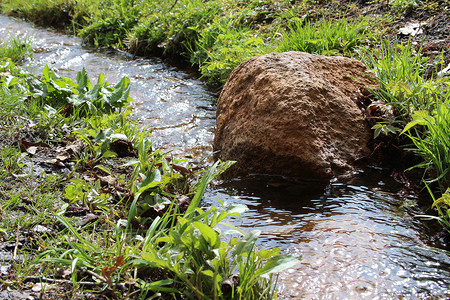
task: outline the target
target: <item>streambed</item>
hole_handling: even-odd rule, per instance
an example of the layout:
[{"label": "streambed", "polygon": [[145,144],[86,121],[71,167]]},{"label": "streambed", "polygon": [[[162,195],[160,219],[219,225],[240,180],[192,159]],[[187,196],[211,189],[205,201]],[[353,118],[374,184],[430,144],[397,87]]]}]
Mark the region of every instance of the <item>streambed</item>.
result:
[{"label": "streambed", "polygon": [[[206,204],[214,204],[217,198],[223,200],[225,204],[242,203],[251,208],[236,223],[247,230],[258,229],[263,232],[259,243],[261,247],[279,247],[286,253],[300,255],[304,258],[300,264],[280,274],[280,298],[313,299],[351,299],[450,298],[450,256],[444,252],[425,246],[421,241],[427,230],[419,220],[413,217],[418,211],[414,198],[401,197],[393,193],[399,187],[391,184],[388,174],[375,170],[364,172],[350,183],[334,183],[326,187],[313,190],[301,183],[286,182],[282,177],[254,177],[234,180],[210,187],[206,195]],[[34,36],[35,41],[33,47],[35,53],[32,61],[27,63],[39,72],[46,65],[62,74],[75,76],[84,66],[93,81],[100,73],[105,73],[107,80],[113,84],[125,75],[131,79],[135,118],[153,130],[154,141],[159,146],[187,156],[191,159],[199,160],[211,154],[213,134],[215,123],[215,103],[217,96],[190,73],[166,64],[158,58],[132,60],[130,55],[106,50],[101,52],[82,46],[80,39],[49,30],[35,27],[28,23],[0,16],[0,38],[5,39],[9,34]]]}]

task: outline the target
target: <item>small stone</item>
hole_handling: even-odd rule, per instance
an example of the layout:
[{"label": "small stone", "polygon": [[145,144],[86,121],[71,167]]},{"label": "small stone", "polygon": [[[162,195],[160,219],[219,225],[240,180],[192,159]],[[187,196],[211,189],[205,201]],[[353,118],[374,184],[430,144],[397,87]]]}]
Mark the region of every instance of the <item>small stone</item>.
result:
[{"label": "small stone", "polygon": [[412,22],[405,25],[405,26],[399,29],[399,33],[405,36],[411,35],[414,36],[424,33],[422,27],[428,23],[424,22]]},{"label": "small stone", "polygon": [[39,233],[43,233],[50,232],[51,230],[44,226],[40,225],[36,225],[33,229],[34,232]]}]

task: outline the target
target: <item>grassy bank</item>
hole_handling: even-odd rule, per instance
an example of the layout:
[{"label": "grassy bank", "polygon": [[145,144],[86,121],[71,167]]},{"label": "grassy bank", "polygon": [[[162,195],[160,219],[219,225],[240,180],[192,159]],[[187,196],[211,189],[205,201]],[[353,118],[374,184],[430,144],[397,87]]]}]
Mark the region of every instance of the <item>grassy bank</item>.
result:
[{"label": "grassy bank", "polygon": [[[295,50],[326,55],[343,55],[362,60],[380,81],[380,89],[371,91],[374,96],[370,109],[381,111],[372,117],[375,141],[379,145],[383,143],[414,152],[423,162],[410,167],[423,168],[423,179],[434,198],[433,205],[439,213],[439,221],[450,229],[450,201],[447,190],[450,185],[449,124],[449,72],[443,72],[449,62],[448,38],[439,34],[445,33],[450,19],[445,1],[435,0],[424,1],[414,0],[374,1],[296,1],[250,0],[230,1],[226,0],[196,1],[181,0],[167,1],[108,0],[59,0],[55,1],[41,0],[26,1],[10,0],[0,2],[4,13],[25,18],[37,23],[67,28],[83,38],[85,42],[97,47],[110,46],[125,50],[137,55],[155,55],[180,58],[196,66],[207,81],[221,84],[225,82],[232,69],[251,56],[271,52]],[[428,22],[426,34],[400,32],[401,26],[423,19]],[[434,26],[435,22],[443,24],[444,29]]]},{"label": "grassy bank", "polygon": [[217,162],[211,167],[199,170],[164,151],[153,147],[150,134],[128,118],[130,112],[129,81],[126,77],[115,85],[109,84],[102,75],[93,83],[84,70],[77,74],[76,80],[62,77],[45,67],[40,77],[33,75],[16,66],[24,56],[31,55],[30,42],[14,39],[10,43],[0,45],[0,236],[2,243],[2,276],[0,280],[0,290],[10,289],[9,297],[27,297],[33,294],[44,298],[77,299],[96,297],[103,299],[128,298],[148,299],[159,298],[227,299],[272,299],[276,297],[275,282],[277,272],[298,262],[298,258],[278,254],[280,249],[258,250],[255,244],[259,231],[246,233],[235,227],[224,223],[226,218],[238,215],[247,209],[241,205],[222,207],[199,207],[207,185],[232,164],[227,162]]},{"label": "grassy bank", "polygon": [[197,66],[205,78],[212,82],[225,82],[230,72],[239,64],[252,56],[275,51],[298,50],[323,54],[342,54],[349,55],[356,46],[366,43],[380,32],[382,21],[374,17],[353,17],[349,21],[346,16],[348,10],[345,6],[334,8],[339,10],[337,16],[335,11],[329,10],[325,7],[317,11],[311,11],[315,2],[303,1],[231,1],[227,0],[195,1],[180,0],[168,1],[107,0],[81,1],[60,0],[56,1],[36,0],[26,2],[1,0],[3,13],[24,18],[39,24],[59,26],[74,31],[86,42],[97,47],[110,46],[131,52],[136,55],[162,55],[170,57],[177,56]]}]

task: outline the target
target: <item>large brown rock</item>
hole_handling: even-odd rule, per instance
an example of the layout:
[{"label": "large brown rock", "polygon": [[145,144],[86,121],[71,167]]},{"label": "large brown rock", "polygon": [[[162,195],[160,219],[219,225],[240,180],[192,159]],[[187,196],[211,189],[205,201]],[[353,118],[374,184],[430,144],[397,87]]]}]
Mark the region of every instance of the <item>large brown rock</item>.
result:
[{"label": "large brown rock", "polygon": [[243,63],[232,72],[219,98],[217,108],[217,127],[214,142],[214,148],[217,152],[217,158],[224,160],[234,160],[238,163],[230,170],[233,176],[254,173],[275,174],[317,179],[327,179],[351,170],[354,161],[368,152],[366,145],[371,138],[372,133],[355,102],[358,90],[364,84],[372,84],[365,73],[365,66],[360,62],[345,57],[329,57],[298,52],[286,52],[256,56]]}]

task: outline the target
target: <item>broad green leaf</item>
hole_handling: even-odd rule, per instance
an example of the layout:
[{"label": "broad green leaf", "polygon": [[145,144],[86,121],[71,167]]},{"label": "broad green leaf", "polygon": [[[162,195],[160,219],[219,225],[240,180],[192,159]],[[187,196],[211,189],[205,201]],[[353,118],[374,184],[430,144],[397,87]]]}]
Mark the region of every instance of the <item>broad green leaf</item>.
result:
[{"label": "broad green leaf", "polygon": [[254,230],[247,234],[240,243],[238,243],[233,251],[233,256],[238,255],[236,256],[242,255],[246,255],[251,252],[252,252],[255,246],[255,243],[261,232],[262,231],[256,230]]},{"label": "broad green leaf", "polygon": [[101,155],[105,158],[110,158],[117,157],[117,153],[108,150],[106,151]]},{"label": "broad green leaf", "polygon": [[254,275],[256,277],[261,276],[266,278],[270,277],[268,275],[272,273],[276,273],[280,272],[297,264],[300,260],[300,258],[292,256],[284,255],[281,255],[270,258],[265,264],[263,268],[257,269]]},{"label": "broad green leaf", "polygon": [[211,228],[207,225],[197,221],[193,223],[193,226],[199,230],[202,236],[208,243],[211,247],[215,247],[215,246],[219,239],[218,233]]},{"label": "broad green leaf", "polygon": [[271,249],[265,249],[258,252],[258,255],[260,259],[265,259],[263,260],[269,259],[274,256],[279,254],[280,252],[280,248],[275,248]]},{"label": "broad green leaf", "polygon": [[201,273],[207,276],[214,278],[214,272],[211,270],[204,270],[202,271],[201,272]]},{"label": "broad green leaf", "polygon": [[417,125],[427,125],[427,123],[425,119],[417,119],[408,123],[404,128],[401,133],[402,134],[403,134],[408,131],[413,127]]},{"label": "broad green leaf", "polygon": [[235,204],[228,206],[226,210],[228,214],[228,216],[237,216],[239,217],[241,213],[243,213],[249,210],[247,206],[243,204]]},{"label": "broad green leaf", "polygon": [[151,188],[155,187],[161,183],[161,174],[159,170],[158,169],[154,169],[152,173],[142,181],[141,185],[140,183],[139,193],[142,193],[147,190]]}]

